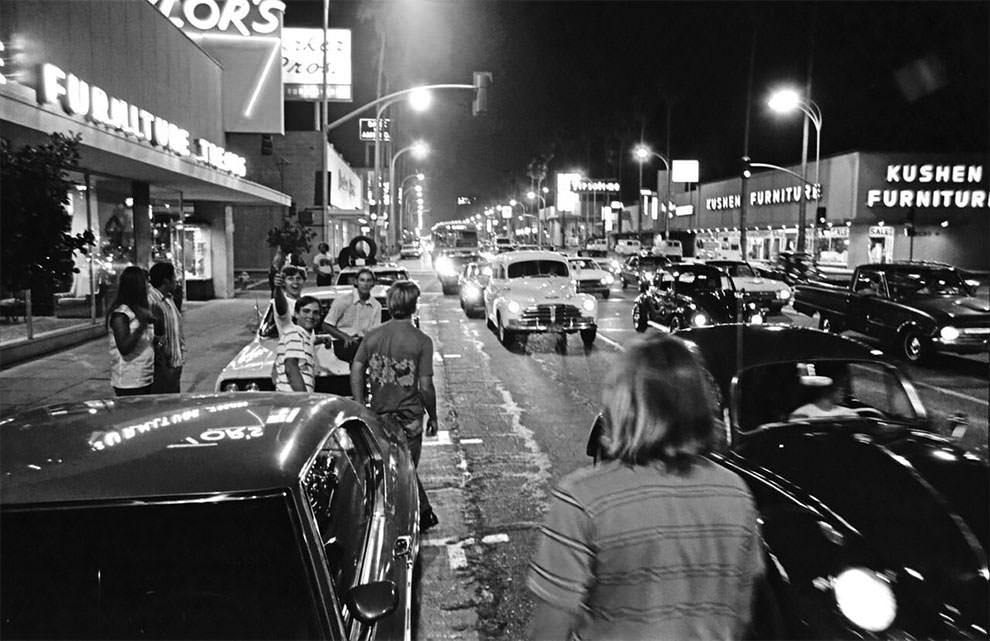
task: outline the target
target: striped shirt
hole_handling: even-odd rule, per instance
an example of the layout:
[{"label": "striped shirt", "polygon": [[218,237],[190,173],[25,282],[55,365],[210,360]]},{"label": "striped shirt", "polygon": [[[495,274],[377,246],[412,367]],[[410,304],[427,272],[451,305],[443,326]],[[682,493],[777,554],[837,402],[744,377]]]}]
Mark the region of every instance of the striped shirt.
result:
[{"label": "striped shirt", "polygon": [[763,558],[756,510],[749,490],[737,475],[708,461],[701,460],[683,475],[667,472],[662,464],[635,467],[616,461],[576,471],[563,479],[553,493],[550,508],[531,564],[527,585],[536,596],[559,609],[575,614],[579,622],[572,632],[580,639],[740,639],[749,620],[754,579],[763,573]]},{"label": "striped shirt", "polygon": [[314,334],[293,323],[283,331],[278,343],[275,366],[277,391],[294,391],[290,385],[285,370],[285,360],[289,358],[298,359],[298,364],[306,390],[311,393],[315,389],[315,378],[314,371],[315,365]]},{"label": "striped shirt", "polygon": [[149,287],[149,303],[152,309],[158,311],[163,320],[163,332],[156,342],[156,360],[159,364],[174,368],[183,367],[186,357],[186,350],[182,328],[182,317],[171,296],[165,296],[156,287]]}]

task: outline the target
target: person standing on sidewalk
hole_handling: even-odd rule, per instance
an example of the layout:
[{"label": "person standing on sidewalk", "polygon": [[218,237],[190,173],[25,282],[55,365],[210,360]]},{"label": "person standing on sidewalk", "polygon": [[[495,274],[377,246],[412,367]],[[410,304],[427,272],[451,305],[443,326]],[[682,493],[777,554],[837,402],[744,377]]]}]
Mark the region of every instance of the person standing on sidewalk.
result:
[{"label": "person standing on sidewalk", "polygon": [[154,369],[153,324],[157,321],[148,304],[149,298],[146,271],[138,266],[129,266],[123,270],[119,278],[117,295],[109,307],[106,323],[110,331],[109,338],[111,362],[110,377],[112,386],[117,396],[151,394]]},{"label": "person standing on sidewalk", "polygon": [[185,361],[186,353],[181,314],[173,298],[177,284],[174,266],[166,261],[152,265],[149,272],[149,303],[155,315],[162,322],[156,327],[153,387],[153,393],[179,393],[182,370]]},{"label": "person standing on sidewalk", "polygon": [[316,286],[329,286],[333,284],[333,277],[334,273],[333,262],[328,244],[324,242],[318,245],[319,252],[313,258],[312,264],[316,275]]},{"label": "person standing on sidewalk", "polygon": [[[387,303],[392,319],[368,333],[358,348],[351,367],[351,389],[354,400],[364,405],[366,376],[371,388],[371,408],[382,421],[384,428],[396,436],[403,434],[414,463],[418,467],[422,448],[424,411],[428,416],[426,435],[435,436],[438,430],[435,387],[433,381],[433,342],[428,336],[412,324],[412,318],[416,311],[420,290],[412,281],[400,281],[390,287],[387,294]],[[424,531],[440,523],[421,483],[417,478],[420,503],[420,530]]]}]

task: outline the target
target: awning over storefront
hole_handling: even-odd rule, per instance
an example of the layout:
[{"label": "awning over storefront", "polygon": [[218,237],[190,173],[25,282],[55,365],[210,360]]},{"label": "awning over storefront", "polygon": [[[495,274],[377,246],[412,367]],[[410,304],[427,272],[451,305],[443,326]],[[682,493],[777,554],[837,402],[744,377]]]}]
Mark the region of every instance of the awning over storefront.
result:
[{"label": "awning over storefront", "polygon": [[288,206],[291,202],[290,196],[264,186],[194,162],[191,158],[183,157],[91,123],[38,107],[31,92],[24,89],[24,95],[19,95],[18,86],[6,86],[0,94],[0,112],[6,124],[3,136],[14,139],[37,140],[51,132],[82,134],[80,166],[97,169],[101,172],[148,183],[158,187],[181,191],[186,201],[213,201],[244,205],[269,205]]}]

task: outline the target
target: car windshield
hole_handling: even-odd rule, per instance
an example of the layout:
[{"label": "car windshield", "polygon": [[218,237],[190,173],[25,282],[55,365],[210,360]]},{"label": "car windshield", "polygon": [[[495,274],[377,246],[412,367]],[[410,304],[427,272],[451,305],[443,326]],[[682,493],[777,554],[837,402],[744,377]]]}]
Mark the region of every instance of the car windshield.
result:
[{"label": "car windshield", "polygon": [[172,638],[198,639],[215,638],[263,639],[278,638],[316,638],[321,632],[305,553],[300,546],[286,495],[278,495],[233,501],[92,506],[64,509],[4,510],[1,546],[4,572],[0,576],[0,637],[5,638],[74,638],[107,639]]},{"label": "car windshield", "polygon": [[847,418],[870,417],[898,421],[912,421],[919,418],[899,376],[892,366],[881,362],[820,359],[800,362],[782,362],[756,366],[741,372],[733,393],[737,401],[738,414],[735,418],[742,431],[749,431],[768,424],[792,422],[796,420],[833,420]]},{"label": "car windshield", "polygon": [[749,265],[742,263],[737,264],[733,263],[727,264],[721,264],[713,263],[713,265],[727,272],[732,277],[756,277],[757,275]]},{"label": "car windshield", "polygon": [[598,265],[594,261],[590,260],[570,260],[569,263],[572,267],[580,269],[586,269],[595,270],[599,269]]},{"label": "car windshield", "polygon": [[549,260],[533,260],[529,261],[522,261],[513,263],[508,266],[508,278],[529,277],[565,277],[569,276],[569,272],[567,264],[563,261]]},{"label": "car windshield", "polygon": [[894,297],[929,296],[939,296],[943,295],[960,296],[968,295],[969,291],[959,274],[952,270],[944,269],[919,269],[917,270],[894,270],[887,272],[886,276],[890,294]]},{"label": "car windshield", "polygon": [[[408,280],[408,273],[404,270],[374,270],[376,285],[389,285],[394,282]],[[336,285],[348,285],[352,286],[356,284],[358,272],[343,272],[338,275]]]},{"label": "car windshield", "polygon": [[654,271],[665,268],[665,267],[670,264],[670,260],[660,256],[648,256],[640,259],[639,266],[641,269]]}]

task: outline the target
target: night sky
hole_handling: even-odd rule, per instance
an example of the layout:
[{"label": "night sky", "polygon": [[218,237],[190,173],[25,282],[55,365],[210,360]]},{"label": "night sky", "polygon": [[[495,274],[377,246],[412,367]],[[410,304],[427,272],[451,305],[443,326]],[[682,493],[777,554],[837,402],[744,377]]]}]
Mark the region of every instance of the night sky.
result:
[{"label": "night sky", "polygon": [[[579,169],[592,178],[622,178],[624,201],[636,200],[638,169],[630,150],[641,138],[659,152],[667,149],[667,108],[671,109],[669,141],[670,157],[700,159],[703,182],[737,174],[744,141],[749,63],[755,26],[756,38],[749,153],[754,161],[786,165],[801,161],[801,116],[779,116],[764,106],[770,90],[786,83],[803,89],[811,64],[812,98],[823,112],[822,157],[854,150],[891,151],[986,152],[990,147],[990,47],[990,2],[623,2],[499,0],[397,0],[389,2],[331,2],[331,27],[353,29],[354,103],[332,105],[331,119],[374,99],[380,29],[386,32],[386,72],[389,91],[427,83],[470,83],[474,69],[494,72],[488,114],[471,116],[471,91],[437,92],[429,112],[393,111],[393,137],[403,146],[413,139],[428,140],[434,153],[420,167],[430,178],[427,197],[434,221],[457,217],[456,196],[472,194],[486,204],[522,196],[529,188],[526,167],[536,156],[553,154],[549,173]],[[320,26],[322,1],[288,0],[285,26]],[[336,130],[333,142],[353,166],[365,165],[364,143],[357,141],[357,123]],[[656,159],[644,170],[644,187],[655,187]],[[360,17],[369,10],[377,13],[377,20]],[[814,158],[814,127],[808,158]]]}]

